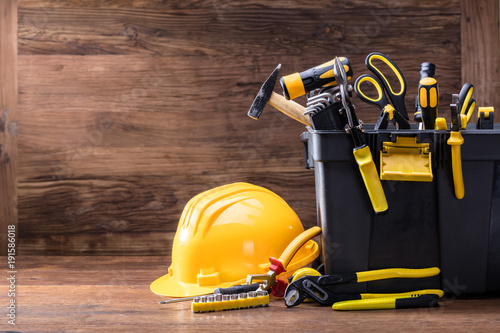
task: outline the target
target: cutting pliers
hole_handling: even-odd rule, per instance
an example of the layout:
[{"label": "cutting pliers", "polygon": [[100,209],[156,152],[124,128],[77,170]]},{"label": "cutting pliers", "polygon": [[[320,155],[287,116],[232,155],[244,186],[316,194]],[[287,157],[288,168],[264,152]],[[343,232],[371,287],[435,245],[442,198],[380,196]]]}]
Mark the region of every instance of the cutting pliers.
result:
[{"label": "cutting pliers", "polygon": [[[267,274],[256,274],[247,276],[246,283],[243,287],[250,285],[255,285],[254,281],[262,281],[257,291],[271,291],[272,294],[277,297],[282,297],[288,282],[276,278],[282,273],[285,272],[288,265],[298,250],[310,239],[321,234],[321,228],[316,226],[306,230],[297,236],[287,247],[281,255],[279,259],[273,258],[274,257],[269,258],[271,264]],[[235,286],[235,290],[243,286]]]},{"label": "cutting pliers", "polygon": [[452,170],[454,185],[455,195],[458,200],[464,198],[465,192],[462,172],[461,151],[461,146],[464,142],[463,136],[461,134],[460,130],[465,130],[468,122],[474,113],[476,102],[472,97],[473,89],[473,85],[465,82],[459,94],[452,94],[452,104],[450,104],[451,114],[451,128],[450,137],[446,143],[451,146],[452,160]]},{"label": "cutting pliers", "polygon": [[380,294],[364,293],[350,293],[344,291],[340,293],[335,291],[335,286],[342,284],[355,284],[359,282],[363,282],[394,278],[420,278],[434,276],[440,273],[439,268],[435,267],[421,269],[409,269],[397,268],[376,270],[353,273],[342,274],[320,275],[312,270],[307,275],[301,274],[292,277],[292,281],[288,286],[285,292],[285,303],[289,308],[300,304],[308,298],[322,305],[330,305],[333,309],[340,310],[350,310],[427,307],[437,306],[437,300],[443,296],[443,291],[436,289],[429,289],[400,293],[384,293]]},{"label": "cutting pliers", "polygon": [[375,213],[380,214],[385,214],[388,210],[388,206],[384,191],[377,172],[369,146],[364,141],[362,133],[363,131],[362,122],[356,118],[356,115],[348,93],[347,74],[344,67],[338,58],[335,58],[334,62],[335,74],[335,78],[339,88],[343,109],[347,116],[346,132],[350,134],[354,143],[353,155],[357,163]]}]

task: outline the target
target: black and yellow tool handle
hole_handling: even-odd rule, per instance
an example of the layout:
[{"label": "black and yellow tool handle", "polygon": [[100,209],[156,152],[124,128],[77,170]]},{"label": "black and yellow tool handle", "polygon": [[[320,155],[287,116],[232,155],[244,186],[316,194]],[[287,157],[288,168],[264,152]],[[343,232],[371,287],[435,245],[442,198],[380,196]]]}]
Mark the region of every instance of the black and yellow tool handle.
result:
[{"label": "black and yellow tool handle", "polygon": [[459,95],[459,99],[460,109],[459,111],[461,115],[466,115],[465,125],[463,119],[460,125],[461,129],[465,129],[467,123],[471,118],[473,114],[475,107],[475,101],[472,97],[473,92],[474,88],[472,84],[466,82],[462,87]]},{"label": "black and yellow tool handle", "polygon": [[392,297],[388,296],[380,298],[353,300],[337,302],[332,305],[332,309],[337,310],[365,310],[388,309],[420,308],[425,308],[438,306],[438,299],[443,296],[441,290],[441,295],[433,293],[428,293],[417,295],[402,296]]},{"label": "black and yellow tool handle", "polygon": [[423,63],[421,66],[419,86],[418,89],[418,102],[424,129],[434,129],[436,120],[438,113],[438,105],[439,93],[437,80],[434,78],[436,65],[430,63]]},{"label": "black and yellow tool handle", "polygon": [[[335,79],[334,66],[334,59],[332,60],[302,72],[288,75],[281,78],[280,82],[285,98],[289,100],[303,95],[315,89],[338,85]],[[344,67],[348,80],[352,77],[353,73],[349,59],[345,57],[340,57],[339,59]]]},{"label": "black and yellow tool handle", "polygon": [[393,278],[420,278],[434,276],[440,273],[440,269],[437,267],[430,267],[432,268],[416,269],[412,269],[396,268],[375,270],[360,272],[356,272],[357,278],[357,282],[364,282],[378,280]]},{"label": "black and yellow tool handle", "polygon": [[272,94],[268,102],[268,103],[279,111],[292,118],[298,121],[307,126],[311,126],[311,122],[310,118],[304,115],[306,108],[299,104],[293,101],[287,100],[282,96],[272,91]]},{"label": "black and yellow tool handle", "polygon": [[378,214],[383,214],[388,211],[388,206],[384,191],[376,168],[373,159],[371,152],[368,146],[364,145],[353,150],[354,157],[358,165],[374,211]]},{"label": "black and yellow tool handle", "polygon": [[261,283],[256,283],[252,284],[243,284],[225,288],[217,288],[214,290],[214,294],[235,294],[244,293],[252,291],[256,291],[259,287]]},{"label": "black and yellow tool handle", "polygon": [[442,290],[438,289],[423,289],[425,290],[420,290],[407,292],[397,293],[366,293],[360,294],[362,300],[371,299],[391,297],[395,298],[402,297],[415,297],[428,294],[438,295],[440,298],[443,297],[444,293]]}]

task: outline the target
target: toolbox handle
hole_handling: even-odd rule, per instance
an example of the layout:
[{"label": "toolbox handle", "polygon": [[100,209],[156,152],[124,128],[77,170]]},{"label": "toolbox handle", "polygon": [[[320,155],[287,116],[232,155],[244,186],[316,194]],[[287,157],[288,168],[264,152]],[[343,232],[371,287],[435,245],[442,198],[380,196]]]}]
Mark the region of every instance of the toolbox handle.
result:
[{"label": "toolbox handle", "polygon": [[308,146],[309,136],[309,132],[303,132],[300,137],[301,139],[301,141],[304,145],[304,157],[305,169],[313,169],[314,167],[314,165],[309,162],[309,151]]}]

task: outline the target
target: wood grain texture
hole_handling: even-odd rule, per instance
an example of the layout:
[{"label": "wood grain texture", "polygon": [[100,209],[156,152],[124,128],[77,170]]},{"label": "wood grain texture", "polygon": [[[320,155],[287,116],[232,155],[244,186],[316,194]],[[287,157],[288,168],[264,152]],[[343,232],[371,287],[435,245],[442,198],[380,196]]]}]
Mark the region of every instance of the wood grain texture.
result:
[{"label": "wood grain texture", "polygon": [[[20,250],[26,254],[167,254],[172,244],[165,245],[165,239],[172,239],[182,208],[191,197],[209,188],[235,181],[245,181],[266,187],[280,194],[297,213],[307,228],[316,223],[314,173],[303,168],[303,151],[299,138],[304,126],[267,106],[259,122],[248,119],[246,113],[261,85],[280,61],[283,75],[311,67],[341,55],[349,56],[356,76],[368,72],[363,63],[367,53],[378,51],[388,54],[404,72],[408,83],[407,108],[411,115],[419,77],[420,62],[436,62],[441,94],[448,95],[460,88],[460,0],[399,2],[347,1],[324,2],[310,1],[157,1],[151,0],[107,1],[21,0],[19,4],[19,188]],[[379,111],[354,97],[359,117],[366,122],[375,122]],[[446,115],[448,101],[442,98],[442,115]]]},{"label": "wood grain texture", "polygon": [[0,1],[0,245],[0,255],[7,255],[7,242],[8,226],[13,225],[17,226],[18,221],[17,204],[17,6],[16,1],[12,0]]},{"label": "wood grain texture", "polygon": [[[493,106],[497,109],[500,105],[500,94],[498,93],[500,89],[500,45],[499,10],[499,2],[486,0],[480,1],[462,0],[462,7],[462,83],[468,82],[474,85],[474,96],[478,106]],[[476,113],[471,121],[475,121],[478,118]],[[496,118],[496,122],[500,121]]]},{"label": "wood grain texture", "polygon": [[[171,258],[159,257],[105,257],[101,256],[59,257],[48,257],[30,256],[18,258],[17,291],[16,300],[17,310],[16,327],[7,326],[5,318],[0,324],[0,329],[7,330],[46,332],[62,331],[69,332],[91,332],[158,331],[181,332],[203,331],[232,332],[244,330],[266,332],[274,322],[274,331],[332,331],[363,332],[367,331],[384,332],[418,332],[441,331],[466,332],[475,331],[494,332],[500,330],[500,298],[464,299],[444,298],[439,308],[427,309],[384,310],[343,312],[309,303],[305,303],[293,308],[286,308],[283,299],[272,299],[269,307],[263,308],[197,314],[191,313],[189,301],[160,306],[157,302],[168,298],[151,293],[148,284],[165,273]],[[6,305],[6,280],[0,282],[1,302]]]}]

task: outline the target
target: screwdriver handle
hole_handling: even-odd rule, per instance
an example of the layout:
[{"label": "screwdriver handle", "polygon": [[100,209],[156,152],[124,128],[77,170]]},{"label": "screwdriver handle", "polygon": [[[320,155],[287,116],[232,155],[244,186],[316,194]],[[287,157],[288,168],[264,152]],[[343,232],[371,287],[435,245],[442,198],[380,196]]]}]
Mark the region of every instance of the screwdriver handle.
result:
[{"label": "screwdriver handle", "polygon": [[[280,83],[285,97],[288,100],[294,99],[316,89],[331,86],[336,86],[337,82],[335,81],[334,64],[334,59],[315,67],[309,69],[300,73],[296,73],[285,76],[280,79]],[[343,65],[347,75],[348,80],[352,78],[353,72],[349,59],[345,57],[339,57],[339,59]]]},{"label": "screwdriver handle", "polygon": [[256,283],[252,284],[246,284],[240,285],[224,288],[217,288],[214,290],[214,294],[224,294],[222,295],[229,294],[235,294],[244,293],[252,291],[256,291],[259,287],[261,283]]},{"label": "screwdriver handle", "polygon": [[436,65],[429,62],[424,62],[420,67],[420,80],[418,84],[418,96],[417,101],[418,105],[416,109],[420,109],[420,117],[424,125],[424,129],[434,129],[436,121],[438,110],[439,90],[437,82],[434,77],[436,73]]},{"label": "screwdriver handle", "polygon": [[434,129],[438,111],[438,84],[436,79],[434,78],[436,66],[434,64],[426,62],[421,64],[420,78],[418,90],[418,97],[417,101],[418,105],[417,109],[420,109],[420,117],[423,123],[425,129]]}]

